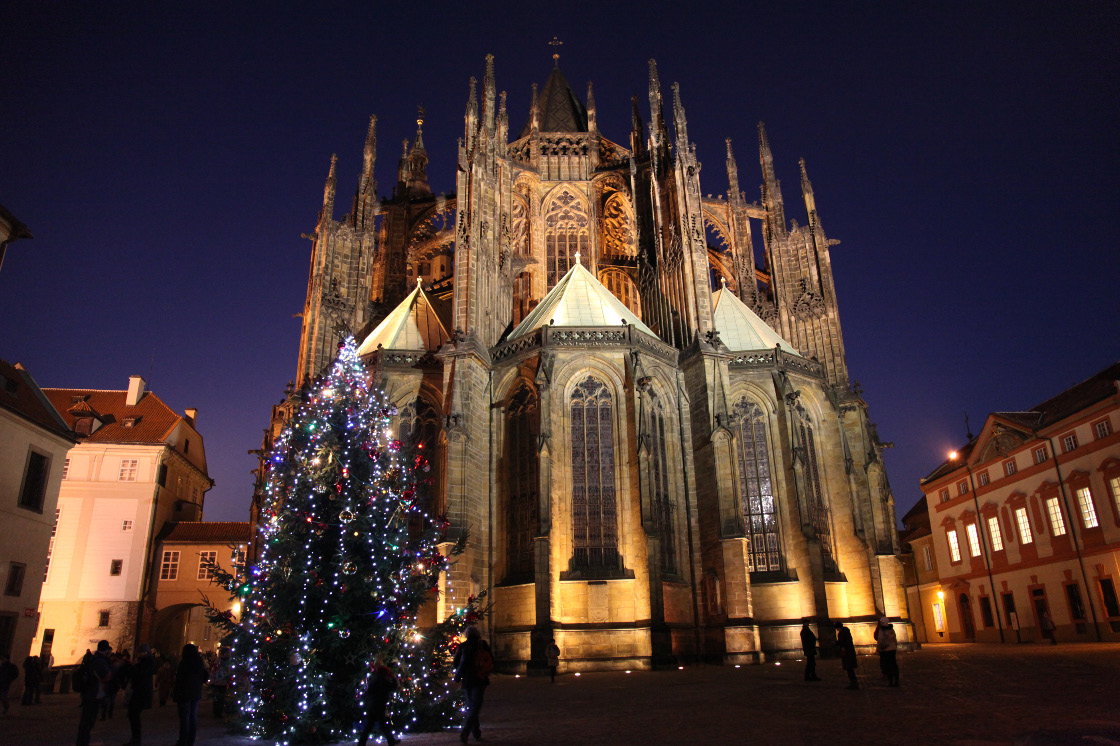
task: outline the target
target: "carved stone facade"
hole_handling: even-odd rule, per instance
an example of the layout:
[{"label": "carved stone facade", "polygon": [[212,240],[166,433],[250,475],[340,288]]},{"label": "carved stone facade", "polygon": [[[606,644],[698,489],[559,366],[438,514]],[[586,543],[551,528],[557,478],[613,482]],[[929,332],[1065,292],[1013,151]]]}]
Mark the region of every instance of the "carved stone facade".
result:
[{"label": "carved stone facade", "polygon": [[[678,89],[673,87],[671,135],[654,61],[650,61],[648,128],[635,105],[628,145],[615,144],[598,132],[592,87],[582,101],[556,67],[532,101],[527,123],[511,141],[504,93],[497,93],[492,57],[488,58],[480,97],[472,78],[458,158],[456,195],[435,198],[428,187],[422,135],[405,147],[393,196],[377,201],[372,190],[373,128],[367,138],[365,168],[350,215],[333,220],[333,164],[316,233],[300,354],[300,385],[329,364],[338,328],[360,331],[376,375],[401,413],[399,428],[434,453],[431,506],[471,538],[429,619],[483,589],[495,603],[486,631],[505,670],[544,669],[548,639],[556,637],[567,669],[646,668],[700,657],[737,663],[799,653],[801,618],[814,618],[827,645],[833,621],[848,621],[859,644],[869,645],[875,620],[885,614],[901,622],[900,639],[909,639],[893,509],[878,438],[860,393],[849,386],[827,240],[802,163],[802,189],[809,224],[788,226],[765,132],[759,125],[762,200],[749,203],[739,189],[736,163],[727,141],[728,196],[701,197],[700,168]],[[390,340],[435,340],[407,350]],[[421,410],[429,415],[423,429],[411,422]]]}]

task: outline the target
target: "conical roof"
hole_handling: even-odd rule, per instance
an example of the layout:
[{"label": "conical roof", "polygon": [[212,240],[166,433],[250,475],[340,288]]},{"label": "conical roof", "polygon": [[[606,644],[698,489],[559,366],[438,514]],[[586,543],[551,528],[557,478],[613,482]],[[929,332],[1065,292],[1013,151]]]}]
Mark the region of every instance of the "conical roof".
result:
[{"label": "conical roof", "polygon": [[657,337],[640,319],[637,313],[629,309],[620,301],[590,272],[577,261],[529,315],[510,334],[510,339],[521,337],[545,325],[576,327],[617,327],[624,323],[633,325],[636,329],[651,336]]},{"label": "conical roof", "polygon": [[733,351],[772,349],[777,345],[786,353],[799,355],[796,349],[785,340],[739,299],[734,293],[724,287],[714,294],[713,324],[723,344]]},{"label": "conical roof", "polygon": [[[538,93],[537,99],[539,128],[541,132],[588,132],[588,120],[586,107],[570,86],[558,67],[555,67],[544,85]],[[529,134],[531,127],[531,118],[523,128],[519,137],[524,137]]]},{"label": "conical roof", "polygon": [[386,350],[437,350],[451,338],[434,305],[433,299],[418,285],[363,341],[358,350],[359,356],[375,352],[379,345]]}]

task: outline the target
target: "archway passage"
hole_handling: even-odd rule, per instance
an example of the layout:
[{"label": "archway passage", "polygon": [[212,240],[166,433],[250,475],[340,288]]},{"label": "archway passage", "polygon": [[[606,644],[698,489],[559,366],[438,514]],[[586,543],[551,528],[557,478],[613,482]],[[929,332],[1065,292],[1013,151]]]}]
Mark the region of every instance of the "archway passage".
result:
[{"label": "archway passage", "polygon": [[196,608],[201,608],[201,604],[187,603],[179,603],[160,609],[155,612],[151,623],[148,643],[155,649],[166,655],[178,656],[184,644],[192,641],[188,639],[192,610]]}]

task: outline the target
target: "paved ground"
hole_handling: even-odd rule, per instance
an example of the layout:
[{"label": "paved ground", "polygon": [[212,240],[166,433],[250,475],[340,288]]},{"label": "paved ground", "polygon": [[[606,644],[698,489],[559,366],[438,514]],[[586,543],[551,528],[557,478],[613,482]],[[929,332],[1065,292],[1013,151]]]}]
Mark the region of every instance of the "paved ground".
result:
[{"label": "paved ground", "polygon": [[[902,687],[889,689],[880,679],[876,657],[860,657],[861,690],[848,692],[838,661],[820,661],[818,668],[824,682],[803,683],[800,664],[793,662],[742,667],[696,666],[681,671],[568,675],[551,686],[547,679],[494,677],[483,714],[485,743],[501,746],[567,744],[739,744],[787,746],[890,746],[894,744],[952,746],[1097,746],[1120,743],[1120,644],[1046,645],[928,645],[919,652],[901,655]],[[75,695],[50,695],[37,707],[12,706],[11,714],[0,722],[0,746],[69,746],[74,743],[78,713]],[[174,709],[170,706],[146,712],[145,746],[171,746],[178,736]],[[259,742],[232,736],[207,713],[204,702],[198,746],[259,746]],[[97,723],[93,742],[116,746],[128,740],[127,720],[120,711],[113,720]],[[454,732],[405,735],[404,746],[456,745]]]}]

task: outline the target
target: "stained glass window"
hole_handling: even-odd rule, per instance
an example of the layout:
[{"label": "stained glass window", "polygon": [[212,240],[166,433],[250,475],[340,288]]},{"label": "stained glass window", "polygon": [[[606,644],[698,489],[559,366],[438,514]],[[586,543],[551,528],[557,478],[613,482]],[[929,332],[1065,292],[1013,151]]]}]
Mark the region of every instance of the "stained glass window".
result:
[{"label": "stained glass window", "polygon": [[744,399],[736,406],[737,440],[737,455],[740,478],[740,497],[748,546],[748,570],[754,572],[782,570],[782,555],[772,477],[766,437],[765,415],[758,405]]},{"label": "stained glass window", "polygon": [[572,513],[574,556],[573,566],[578,569],[617,569],[619,565],[617,542],[617,511],[615,493],[612,397],[606,386],[589,375],[572,393],[570,405],[572,448]]},{"label": "stained glass window", "polygon": [[601,273],[600,279],[606,288],[628,308],[634,312],[635,318],[641,318],[641,306],[638,288],[631,278],[624,272],[614,269]]},{"label": "stained glass window", "polygon": [[529,579],[533,572],[533,539],[538,526],[538,498],[539,484],[536,446],[539,432],[539,411],[536,396],[529,387],[522,385],[512,398],[507,413],[506,437],[508,522],[507,557],[508,579]]},{"label": "stained glass window", "polygon": [[649,425],[650,443],[650,469],[652,473],[652,482],[651,487],[654,528],[660,539],[660,568],[663,573],[676,574],[678,570],[675,523],[675,505],[671,496],[666,440],[665,420],[659,403],[655,398],[652,403]]},{"label": "stained glass window", "polygon": [[569,271],[575,261],[575,254],[579,251],[585,264],[590,260],[589,251],[589,221],[581,202],[566,188],[550,202],[544,218],[546,230],[547,280],[549,290]]},{"label": "stained glass window", "polygon": [[808,492],[808,504],[811,522],[819,542],[825,567],[829,569],[835,569],[835,565],[829,516],[824,500],[815,445],[813,426],[803,422],[800,427],[800,438],[805,457],[804,471]]}]

